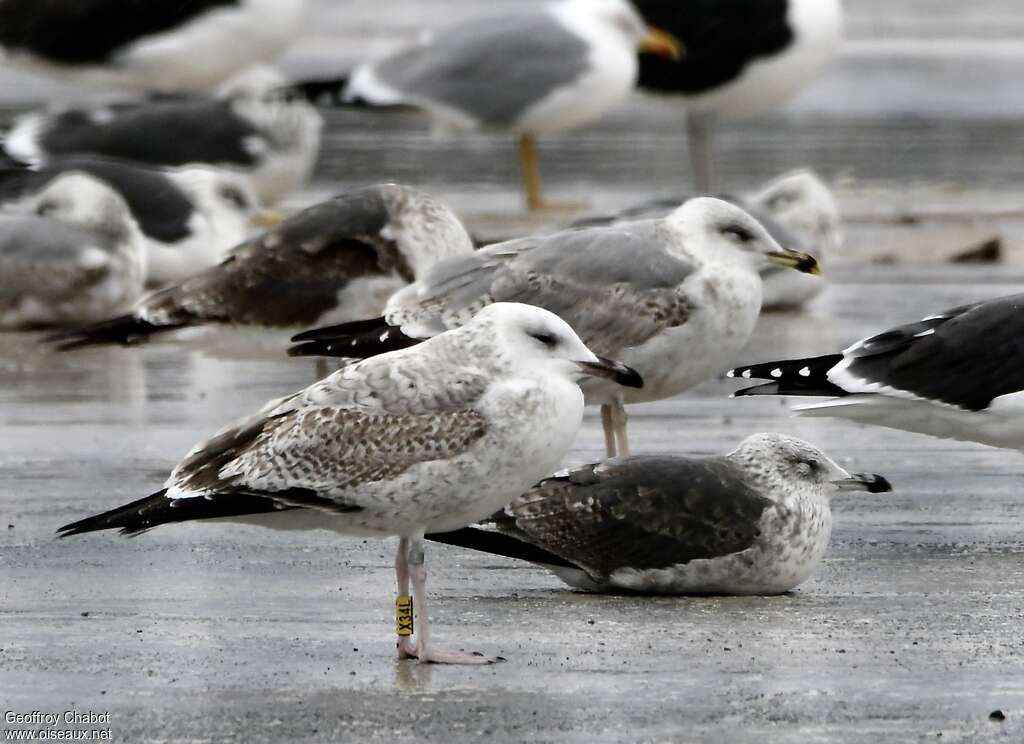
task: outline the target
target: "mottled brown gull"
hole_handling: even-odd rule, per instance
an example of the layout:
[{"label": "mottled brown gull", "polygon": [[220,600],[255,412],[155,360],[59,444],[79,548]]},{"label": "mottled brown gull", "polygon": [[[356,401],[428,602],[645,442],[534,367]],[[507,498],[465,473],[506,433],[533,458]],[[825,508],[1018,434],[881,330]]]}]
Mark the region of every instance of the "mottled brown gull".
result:
[{"label": "mottled brown gull", "polygon": [[[272,229],[234,248],[220,264],[143,298],[129,314],[85,326],[53,338],[64,350],[98,344],[134,344],[184,329],[200,329],[203,333],[175,334],[219,351],[243,346],[242,351],[262,352],[264,346],[277,353],[294,330],[318,322],[340,322],[379,313],[390,295],[425,273],[430,266],[444,257],[472,252],[472,242],[460,221],[448,208],[424,192],[394,184],[380,184],[340,195],[303,210]],[[237,332],[241,329],[262,329],[271,332],[268,339]]]},{"label": "mottled brown gull", "polygon": [[892,489],[884,477],[873,474],[850,474],[811,444],[779,434],[752,435],[726,456],[699,458],[652,456],[612,459],[579,467],[542,481],[480,526],[431,536],[427,539],[529,561],[547,567],[569,585],[586,591],[661,594],[779,594],[790,590],[809,578],[827,551],[832,525],[830,498],[844,491],[886,492]]},{"label": "mottled brown gull", "polygon": [[406,600],[411,579],[418,635],[416,644],[400,633],[398,654],[436,662],[485,664],[489,657],[439,650],[431,643],[425,587],[424,532],[456,530],[488,515],[554,469],[573,442],[582,420],[583,396],[578,384],[583,378],[599,377],[634,386],[643,384],[638,375],[624,365],[596,357],[563,320],[543,309],[512,303],[498,303],[485,308],[469,323],[418,346],[352,364],[297,394],[268,404],[258,414],[233,424],[192,449],[155,495],[61,528],[63,535],[117,528],[130,535],[165,523],[199,519],[225,519],[284,529],[327,529],[346,534],[401,537],[395,565],[400,599]]}]

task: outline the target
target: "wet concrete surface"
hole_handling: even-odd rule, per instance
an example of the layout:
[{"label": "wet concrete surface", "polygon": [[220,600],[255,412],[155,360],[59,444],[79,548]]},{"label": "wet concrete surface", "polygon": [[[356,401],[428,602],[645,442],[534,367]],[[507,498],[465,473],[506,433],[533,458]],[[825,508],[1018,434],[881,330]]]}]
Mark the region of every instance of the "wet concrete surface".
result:
[{"label": "wet concrete surface", "polygon": [[[51,355],[39,352],[32,336],[7,334],[0,339],[0,701],[11,711],[109,710],[114,741],[462,741],[486,735],[493,741],[605,741],[811,742],[1020,741],[1024,734],[1024,574],[1019,454],[838,422],[793,419],[779,400],[728,400],[731,383],[716,380],[677,400],[635,408],[630,431],[637,452],[709,453],[726,450],[752,431],[778,430],[813,440],[851,469],[884,472],[896,486],[895,494],[852,494],[835,503],[836,525],[831,551],[815,577],[787,596],[768,598],[639,598],[590,596],[569,591],[543,571],[453,548],[432,545],[427,558],[439,640],[508,657],[507,663],[487,668],[426,667],[394,660],[392,543],[219,525],[169,526],[131,540],[107,533],[57,541],[52,531],[63,523],[150,493],[191,443],[233,418],[314,378],[308,360],[231,361],[169,346]],[[1015,291],[1024,277],[1015,267],[920,269],[880,266],[837,268],[834,286],[806,313],[765,317],[745,358],[824,352],[900,320],[961,302]],[[601,454],[600,424],[590,414],[568,463],[592,461]],[[1009,716],[1003,723],[988,720],[996,708]]]},{"label": "wet concrete surface", "polygon": [[[106,534],[56,541],[52,533],[61,524],[151,493],[192,443],[239,415],[315,379],[308,360],[225,359],[170,345],[53,355],[41,351],[32,335],[2,334],[0,346],[0,708],[17,712],[110,711],[113,741],[211,742],[460,741],[487,736],[495,742],[705,741],[710,742],[1019,742],[1024,740],[1024,549],[1020,454],[831,421],[794,419],[780,400],[727,400],[734,384],[716,380],[679,399],[634,408],[630,432],[637,452],[721,453],[754,431],[781,431],[807,438],[853,469],[884,472],[898,489],[892,494],[847,496],[836,503],[832,550],[815,577],[788,596],[769,598],[623,598],[574,594],[543,571],[441,545],[429,548],[431,607],[440,640],[508,657],[509,662],[485,669],[426,667],[393,659],[393,543],[215,525],[174,525],[131,540]],[[724,126],[721,163],[726,187],[745,190],[786,168],[811,164],[836,185],[846,218],[847,248],[828,270],[834,285],[805,313],[765,317],[743,361],[831,351],[869,333],[962,302],[1019,291],[1024,278],[1019,262],[978,268],[927,263],[938,245],[997,235],[1016,259],[1024,249],[1018,161],[1024,100],[1019,84],[1021,15],[1014,0],[968,4],[951,0],[849,0],[849,43],[838,63],[800,98],[772,116]],[[329,112],[326,145],[314,188],[295,203],[370,182],[397,180],[428,188],[452,203],[478,233],[496,238],[550,228],[564,217],[526,218],[520,213],[513,145],[489,133],[437,140],[416,116]],[[544,172],[553,198],[583,199],[586,209],[618,208],[652,195],[686,192],[689,180],[679,111],[670,101],[638,97],[603,122],[541,144]],[[322,70],[387,49],[449,13],[469,13],[476,0],[320,1],[307,35],[285,61],[291,71]],[[6,113],[77,92],[0,70],[0,104]],[[599,423],[590,414],[567,464],[596,460],[603,450]],[[909,265],[867,265],[879,246]]]}]

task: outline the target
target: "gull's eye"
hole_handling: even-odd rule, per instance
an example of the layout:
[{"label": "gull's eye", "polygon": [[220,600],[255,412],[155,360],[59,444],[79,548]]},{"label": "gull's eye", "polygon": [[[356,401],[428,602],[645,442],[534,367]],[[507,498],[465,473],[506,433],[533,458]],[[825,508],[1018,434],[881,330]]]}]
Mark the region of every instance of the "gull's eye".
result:
[{"label": "gull's eye", "polygon": [[35,211],[38,216],[45,216],[58,210],[60,205],[55,201],[45,200],[38,204]]},{"label": "gull's eye", "polygon": [[250,206],[249,201],[241,190],[234,186],[224,186],[219,190],[222,197],[240,209],[247,210]]},{"label": "gull's eye", "polygon": [[777,211],[787,207],[796,201],[796,195],[789,192],[781,192],[768,199],[767,206],[769,210]]},{"label": "gull's eye", "polygon": [[557,346],[558,342],[558,338],[553,334],[545,332],[530,332],[527,334],[548,348],[553,348]]},{"label": "gull's eye", "polygon": [[818,473],[822,466],[816,461],[809,459],[798,459],[797,462],[796,467],[799,473],[806,476]]},{"label": "gull's eye", "polygon": [[731,224],[721,228],[720,232],[724,235],[733,239],[741,243],[747,243],[754,240],[754,234],[744,226],[737,224]]}]

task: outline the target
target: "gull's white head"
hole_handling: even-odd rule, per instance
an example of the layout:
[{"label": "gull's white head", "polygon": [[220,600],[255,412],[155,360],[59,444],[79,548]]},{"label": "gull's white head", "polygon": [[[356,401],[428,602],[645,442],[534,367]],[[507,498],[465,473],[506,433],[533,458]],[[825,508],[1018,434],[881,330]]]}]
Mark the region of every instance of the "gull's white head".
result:
[{"label": "gull's white head", "polygon": [[248,180],[244,176],[215,168],[200,166],[189,166],[169,171],[169,176],[192,200],[198,212],[207,223],[211,232],[211,239],[226,249],[246,239],[255,229],[254,221],[261,216],[260,203]]},{"label": "gull's white head", "polygon": [[811,170],[801,169],[784,174],[773,180],[751,197],[751,203],[765,211],[823,255],[840,248],[843,240],[840,213],[834,194],[821,178]]},{"label": "gull's white head", "polygon": [[635,8],[628,0],[564,0],[556,6],[556,11],[572,26],[584,26],[594,23],[622,38],[625,43],[637,50],[679,60],[684,50],[679,40],[664,32],[649,28]]},{"label": "gull's white head", "polygon": [[755,270],[773,264],[812,274],[818,273],[818,263],[812,256],[780,245],[756,219],[741,208],[729,202],[709,197],[701,197],[687,201],[666,218],[666,222],[676,230],[680,237],[680,241],[690,255],[700,260],[714,261],[725,256],[737,256]]},{"label": "gull's white head", "polygon": [[557,315],[539,307],[518,303],[495,303],[483,308],[464,328],[468,333],[483,332],[494,349],[497,363],[507,369],[534,375],[549,375],[566,379],[579,383],[590,377],[607,378],[620,385],[639,388],[643,383],[638,373],[623,364],[596,356],[583,342],[569,325]]},{"label": "gull's white head", "polygon": [[124,199],[103,181],[79,171],[68,171],[55,177],[31,199],[21,204],[19,211],[29,211],[39,216],[58,220],[104,233],[116,239],[131,237],[130,233],[138,233],[138,227]]},{"label": "gull's white head", "polygon": [[812,488],[826,498],[842,491],[864,491],[875,493],[892,491],[891,486],[884,477],[876,474],[851,474],[837,464],[819,449],[803,440],[775,433],[759,433],[748,437],[727,457],[740,465],[757,481],[765,496],[777,498],[787,491],[792,493],[800,486]]}]

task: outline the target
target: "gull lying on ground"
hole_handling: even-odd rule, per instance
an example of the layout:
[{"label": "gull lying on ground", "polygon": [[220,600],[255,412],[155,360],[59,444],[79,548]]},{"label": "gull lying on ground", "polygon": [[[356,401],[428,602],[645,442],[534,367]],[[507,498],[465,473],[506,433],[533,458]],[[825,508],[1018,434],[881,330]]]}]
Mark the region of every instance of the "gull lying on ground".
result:
[{"label": "gull lying on ground", "polygon": [[859,341],[840,353],[802,359],[741,366],[728,373],[730,377],[771,381],[735,392],[737,396],[778,395],[827,397],[831,400],[795,408],[800,416],[835,417],[935,436],[1024,451],[1024,344],[1019,326],[1024,315],[1024,293],[958,307]]},{"label": "gull lying on ground", "polygon": [[69,172],[55,177],[18,210],[0,209],[0,329],[15,329],[74,324],[96,320],[130,306],[142,292],[145,272],[144,239],[124,200],[105,184],[81,172]]},{"label": "gull lying on ground", "polygon": [[830,499],[841,492],[855,490],[877,493],[892,490],[885,477],[867,474],[851,475],[812,445],[778,433],[752,435],[725,457],[693,458],[654,456],[613,459],[580,467],[544,480],[483,523],[493,529],[469,527],[446,534],[427,535],[427,539],[528,561],[548,568],[572,587],[597,592],[636,592],[652,594],[779,594],[791,590],[811,576],[827,550],[832,524]]},{"label": "gull lying on ground", "polygon": [[431,639],[425,588],[424,532],[458,529],[488,515],[556,467],[573,442],[582,420],[583,398],[578,382],[593,375],[635,387],[643,384],[638,375],[623,365],[596,357],[565,322],[543,309],[511,303],[498,303],[483,309],[470,323],[417,346],[350,365],[293,396],[269,403],[263,410],[196,445],[155,495],[60,528],[64,535],[114,528],[131,535],[165,523],[199,519],[238,521],[282,529],[329,529],[345,534],[400,537],[396,565],[399,599],[405,604],[411,579],[419,641],[399,632],[399,657],[414,656],[425,662],[485,664],[493,658],[436,649]]},{"label": "gull lying on ground", "polygon": [[645,377],[644,390],[624,392],[616,386],[588,383],[584,388],[589,404],[601,404],[607,454],[629,454],[624,404],[669,398],[723,371],[749,340],[762,306],[760,268],[770,263],[814,273],[818,269],[813,257],[780,247],[755,219],[731,203],[703,197],[685,203],[666,218],[561,233],[491,245],[471,255],[440,261],[419,281],[392,297],[382,318],[314,330],[296,336],[292,354],[358,358],[409,345],[467,321],[477,309],[491,302],[516,301],[544,307],[563,317],[597,353],[625,360]]},{"label": "gull lying on ground", "polygon": [[57,175],[70,171],[81,171],[102,181],[117,191],[126,202],[145,237],[147,284],[157,287],[178,281],[219,263],[229,250],[252,234],[256,225],[268,221],[269,213],[260,211],[258,200],[245,179],[237,175],[206,167],[159,169],[130,162],[85,156],[55,159],[38,168],[13,168],[0,171],[0,206],[15,209],[31,208],[39,191]]},{"label": "gull lying on ground", "polygon": [[[221,264],[142,299],[131,313],[77,329],[53,338],[64,350],[97,344],[134,344],[171,331],[200,327],[233,333],[242,327],[282,330],[289,336],[297,329],[327,319],[352,319],[379,312],[391,294],[420,276],[440,258],[472,252],[472,242],[458,218],[430,195],[405,187],[387,183],[340,195],[292,216],[274,228],[235,248]],[[205,340],[214,346],[231,341],[219,334]],[[272,339],[279,353],[284,339]]]}]

